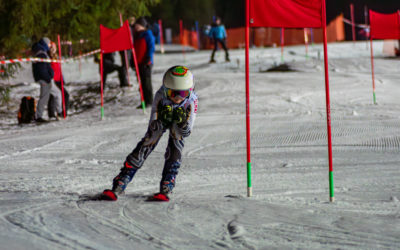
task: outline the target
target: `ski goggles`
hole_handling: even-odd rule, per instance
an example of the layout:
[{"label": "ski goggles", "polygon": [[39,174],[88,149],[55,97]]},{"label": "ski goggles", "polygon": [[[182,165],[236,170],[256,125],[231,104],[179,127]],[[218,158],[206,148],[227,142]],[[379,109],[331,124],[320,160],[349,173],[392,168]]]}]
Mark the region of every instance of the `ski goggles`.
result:
[{"label": "ski goggles", "polygon": [[174,90],[166,88],[165,92],[168,97],[172,97],[173,99],[173,97],[180,96],[180,97],[185,98],[189,96],[191,92],[191,89],[187,90]]}]

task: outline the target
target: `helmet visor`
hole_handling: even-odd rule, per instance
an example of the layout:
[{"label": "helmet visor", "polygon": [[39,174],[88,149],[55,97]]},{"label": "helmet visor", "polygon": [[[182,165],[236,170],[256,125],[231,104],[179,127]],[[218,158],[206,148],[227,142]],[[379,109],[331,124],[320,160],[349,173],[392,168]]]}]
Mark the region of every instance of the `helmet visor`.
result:
[{"label": "helmet visor", "polygon": [[189,90],[174,90],[166,88],[165,92],[168,97],[173,97],[171,98],[178,96],[183,97],[181,98],[185,98],[189,96],[191,92],[190,88]]}]

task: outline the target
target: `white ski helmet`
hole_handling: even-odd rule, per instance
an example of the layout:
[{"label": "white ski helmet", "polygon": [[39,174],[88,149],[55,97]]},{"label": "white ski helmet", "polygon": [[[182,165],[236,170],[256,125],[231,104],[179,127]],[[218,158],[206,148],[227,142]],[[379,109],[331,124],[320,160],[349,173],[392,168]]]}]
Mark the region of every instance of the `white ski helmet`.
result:
[{"label": "white ski helmet", "polygon": [[192,90],[194,87],[194,82],[193,75],[189,69],[187,67],[178,65],[172,67],[165,72],[163,79],[163,84],[166,88],[174,90]]}]

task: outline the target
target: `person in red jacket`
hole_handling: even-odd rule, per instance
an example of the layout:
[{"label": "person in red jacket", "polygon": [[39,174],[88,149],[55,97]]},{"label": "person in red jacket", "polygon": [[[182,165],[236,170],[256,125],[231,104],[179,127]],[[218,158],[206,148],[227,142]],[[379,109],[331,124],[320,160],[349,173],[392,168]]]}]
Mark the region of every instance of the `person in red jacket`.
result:
[{"label": "person in red jacket", "polygon": [[[148,24],[144,17],[141,17],[136,20],[134,27],[135,31],[134,36],[134,48],[135,48],[138,65],[140,78],[141,78],[144,100],[147,108],[152,106],[153,100],[153,91],[152,86],[151,75],[153,63],[153,57],[155,49],[155,39],[151,31],[152,30],[147,29]],[[137,108],[142,108],[140,104]]]},{"label": "person in red jacket", "polygon": [[[63,78],[61,70],[61,64],[58,62],[51,62],[51,67],[54,71],[54,75],[53,79],[55,83],[56,86],[61,90],[62,90],[62,85],[61,80],[63,80],[64,85],[65,83],[64,78]],[[56,113],[56,106],[54,97],[51,94],[49,100],[47,107],[48,107],[48,115],[50,118],[53,117],[58,119],[58,117],[63,117],[63,113]],[[56,60],[60,59],[59,58],[57,52],[57,48],[55,43],[53,41],[50,46],[50,58]],[[69,104],[69,94],[65,87],[63,89],[64,93],[65,109],[66,116]]]}]

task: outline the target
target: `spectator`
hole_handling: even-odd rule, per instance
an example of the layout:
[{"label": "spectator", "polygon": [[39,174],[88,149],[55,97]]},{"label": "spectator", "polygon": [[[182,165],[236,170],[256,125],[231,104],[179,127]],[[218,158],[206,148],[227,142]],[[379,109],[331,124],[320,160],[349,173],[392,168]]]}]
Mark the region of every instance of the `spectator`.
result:
[{"label": "spectator", "polygon": [[[61,96],[61,91],[55,85],[53,80],[54,72],[49,62],[33,62],[32,65],[34,80],[40,84],[40,95],[35,116],[35,121],[39,123],[48,122],[48,121],[42,118],[44,110],[49,98],[50,94],[54,96],[56,107],[56,113],[62,113]],[[32,50],[35,57],[46,59],[50,59],[49,55],[48,55],[50,43],[51,43],[50,39],[44,36],[41,40],[33,45]]]},{"label": "spectator", "polygon": [[134,16],[130,16],[128,19],[129,23],[133,30],[134,25],[136,21],[136,17]]},{"label": "spectator", "polygon": [[218,42],[222,46],[225,52],[225,59],[228,63],[230,61],[229,56],[228,50],[226,46],[226,38],[227,36],[226,31],[224,26],[221,22],[221,18],[217,17],[211,28],[210,32],[209,33],[210,38],[212,39],[214,44],[214,48],[211,56],[210,63],[214,63],[216,62],[214,58],[216,50],[218,50]]},{"label": "spectator", "polygon": [[[69,105],[69,94],[63,85],[62,87],[62,80],[65,85],[65,81],[62,74],[61,69],[61,64],[58,62],[51,62],[51,66],[54,72],[54,76],[53,79],[56,85],[64,95],[65,107],[65,113],[67,116],[67,113]],[[49,99],[48,106],[48,112],[49,118],[54,117],[57,119],[56,114],[56,106],[55,99],[51,94]],[[52,41],[50,48],[50,58],[56,60],[60,59],[59,58],[57,52],[57,48],[55,43],[53,42]],[[62,112],[58,114],[59,117],[63,117],[63,113]]]},{"label": "spectator", "polygon": [[155,44],[160,44],[160,27],[157,21],[154,21],[153,25],[151,26],[151,30],[155,38]]},{"label": "spectator", "polygon": [[[145,104],[148,108],[152,105],[153,99],[153,94],[151,78],[151,74],[153,63],[153,56],[155,49],[155,40],[153,35],[151,31],[147,29],[147,20],[143,17],[141,17],[136,20],[135,26],[134,47],[136,52],[137,60],[142,86]],[[137,108],[141,108],[140,104]]]}]

